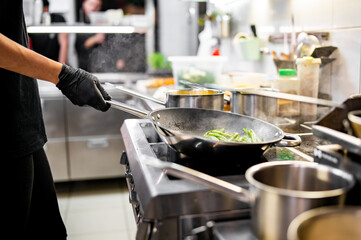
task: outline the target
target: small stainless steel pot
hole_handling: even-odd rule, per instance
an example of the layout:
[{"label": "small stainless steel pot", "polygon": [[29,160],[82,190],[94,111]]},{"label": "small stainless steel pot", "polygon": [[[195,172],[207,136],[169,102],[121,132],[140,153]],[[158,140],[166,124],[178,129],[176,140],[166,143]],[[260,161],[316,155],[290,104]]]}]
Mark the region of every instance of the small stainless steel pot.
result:
[{"label": "small stainless steel pot", "polygon": [[241,201],[250,203],[251,209],[252,227],[258,239],[263,240],[280,240],[287,239],[287,229],[292,220],[301,213],[314,208],[329,205],[343,205],[346,193],[354,184],[354,180],[352,175],[344,171],[315,163],[302,161],[277,161],[258,164],[251,167],[247,170],[245,176],[250,185],[249,190],[240,187],[225,181],[174,163],[163,162],[159,160],[144,156],[145,162],[150,165],[161,168],[169,174],[180,178],[187,179],[206,186],[214,190],[231,196]]},{"label": "small stainless steel pot", "polygon": [[343,239],[352,240],[357,240],[361,239],[361,207],[349,206],[343,208],[331,206],[333,207],[326,207],[316,208],[305,212],[296,217],[291,223],[288,229],[288,240],[315,240],[313,239],[322,240],[345,240]]},{"label": "small stainless steel pot", "polygon": [[108,84],[123,92],[142,99],[147,100],[163,105],[167,108],[172,107],[195,108],[211,109],[216,110],[224,110],[224,90],[206,89],[183,89],[169,90],[166,95],[166,101],[162,101],[158,99],[145,95],[122,86],[117,86],[109,83]]},{"label": "small stainless steel pot", "polygon": [[[248,92],[243,90],[241,91],[232,91],[231,98],[231,112],[238,113],[262,119],[263,120],[269,120],[277,116],[277,106],[278,108],[277,98],[271,98],[266,96],[258,95],[252,92]],[[246,90],[260,91],[279,92],[278,90],[269,88],[258,88],[260,89],[254,88],[256,89],[248,89]]]}]

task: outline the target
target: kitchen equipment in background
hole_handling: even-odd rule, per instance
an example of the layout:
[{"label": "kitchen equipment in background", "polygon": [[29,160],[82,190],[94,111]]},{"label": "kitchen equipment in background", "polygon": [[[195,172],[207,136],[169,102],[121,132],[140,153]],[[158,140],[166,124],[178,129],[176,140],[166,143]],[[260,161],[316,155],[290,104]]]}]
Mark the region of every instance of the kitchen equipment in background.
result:
[{"label": "kitchen equipment in background", "polygon": [[330,56],[337,48],[338,47],[330,46],[322,46],[320,47],[315,48],[311,56],[315,58],[319,58],[321,59],[321,63],[320,67],[322,67],[330,63],[337,59],[335,58],[331,58]]},{"label": "kitchen equipment in background", "polygon": [[220,26],[221,30],[221,38],[228,38],[232,37],[232,18],[230,13],[222,13],[221,16],[221,22]]},{"label": "kitchen equipment in background", "polygon": [[166,101],[163,101],[156,98],[151,97],[121,86],[116,86],[110,83],[105,84],[112,86],[117,89],[123,92],[142,99],[151,101],[158,104],[162,105],[166,107],[178,107],[201,108],[219,110],[224,110],[224,91],[220,90],[202,89],[184,89],[168,90],[166,94]]},{"label": "kitchen equipment in background", "polygon": [[[318,46],[320,47],[315,47],[311,55],[310,56],[314,58],[319,58],[321,59],[321,63],[320,67],[323,67],[328,64],[332,62],[337,59],[329,56],[337,49],[337,47],[331,46]],[[282,57],[282,53],[280,58],[278,58],[276,53],[273,50],[273,60],[276,66],[277,70],[277,71],[282,68],[289,68],[296,69],[296,62],[297,56],[298,55],[294,55],[295,59],[293,59]],[[299,54],[298,54],[299,57],[301,55]],[[301,35],[300,33],[299,36]]]},{"label": "kitchen equipment in background", "polygon": [[223,70],[223,66],[227,59],[222,56],[173,56],[168,58],[172,65],[172,70],[175,81],[175,85],[179,85],[179,80],[183,80],[187,81],[201,84],[210,83],[215,83],[220,76]]},{"label": "kitchen equipment in background", "polygon": [[[297,146],[301,144],[301,139],[298,135],[286,134],[276,126],[258,119],[242,115],[217,110],[190,108],[169,108],[157,110],[149,112],[132,107],[114,100],[108,101],[111,106],[120,110],[128,112],[137,116],[151,120],[160,137],[170,146],[180,153],[190,156],[212,156],[233,157],[239,154],[247,154],[251,156],[258,157],[266,150],[274,145],[285,147]],[[255,133],[263,141],[250,143],[242,142],[230,142],[213,140],[202,137],[208,131],[222,128],[232,132],[240,132],[243,128],[252,129]]]},{"label": "kitchen equipment in background", "polygon": [[361,207],[324,207],[320,208],[316,208],[305,212],[296,217],[290,224],[287,235],[289,240],[311,240],[315,239],[320,240],[327,240],[331,239],[336,240],[341,240],[345,239],[350,240],[356,240],[361,239],[361,230],[359,227],[361,224]]},{"label": "kitchen equipment in background", "polygon": [[316,48],[320,46],[320,42],[317,37],[313,35],[309,35],[306,33],[300,33],[297,38],[297,40],[298,44],[296,49],[294,59],[311,56],[315,49]]},{"label": "kitchen equipment in background", "polygon": [[[318,97],[319,83],[319,70],[321,62],[320,58],[306,57],[296,59],[297,71],[297,77],[300,83],[300,90],[299,94],[303,96],[307,96],[311,97],[316,98]],[[300,111],[302,116],[307,116],[308,120],[312,121],[316,120],[317,116],[317,106],[308,104],[300,104]]]},{"label": "kitchen equipment in background", "polygon": [[233,45],[235,48],[239,53],[241,58],[247,61],[256,61],[260,60],[261,56],[261,42],[259,38],[254,36],[249,36],[248,34],[242,33],[237,33],[233,39]]},{"label": "kitchen equipment in background", "polygon": [[[173,163],[164,162],[144,155],[144,162],[149,165],[163,169],[167,174],[194,182],[208,187],[211,189],[227,195],[251,205],[251,217],[253,229],[258,239],[286,240],[288,226],[295,217],[301,213],[313,208],[330,205],[344,205],[346,192],[352,188],[354,184],[354,180],[351,174],[341,170],[308,162],[300,161],[277,161],[257,164],[247,169],[245,176],[250,185],[250,189],[246,189],[195,170]],[[270,205],[275,206],[270,209]]]},{"label": "kitchen equipment in background", "polygon": [[325,115],[317,121],[317,125],[327,127],[343,133],[348,132],[349,132],[349,127],[347,123],[348,116],[347,116],[349,111],[360,110],[361,110],[361,96],[360,94],[356,94],[351,96],[342,103],[345,107],[346,108],[336,108],[331,111]]},{"label": "kitchen equipment in background", "polygon": [[326,165],[332,166],[346,171],[354,175],[356,182],[356,184],[353,190],[349,192],[348,203],[350,205],[361,205],[361,195],[359,194],[361,190],[361,164],[360,160],[361,154],[361,139],[352,135],[352,131],[349,131],[350,129],[348,114],[349,112],[361,110],[361,95],[354,95],[343,102],[344,108],[336,108],[320,119],[312,127],[313,134],[319,138],[326,140],[328,145],[319,146],[314,149],[314,161]]},{"label": "kitchen equipment in background", "polygon": [[[299,95],[300,93],[300,82],[297,77],[297,74],[295,69],[280,69],[279,71],[278,78],[277,76],[273,82],[273,83],[272,87],[284,93]],[[279,116],[292,117],[299,116],[299,102],[281,99],[277,99],[278,104],[277,115]]]}]

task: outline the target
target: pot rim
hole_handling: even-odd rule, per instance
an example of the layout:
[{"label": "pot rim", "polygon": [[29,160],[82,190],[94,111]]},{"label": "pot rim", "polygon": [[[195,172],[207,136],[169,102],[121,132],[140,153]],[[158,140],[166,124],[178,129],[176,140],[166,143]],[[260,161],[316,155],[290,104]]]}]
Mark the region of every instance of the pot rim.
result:
[{"label": "pot rim", "polygon": [[[273,193],[289,197],[315,199],[331,197],[340,196],[346,192],[354,186],[355,181],[352,175],[342,170],[335,168],[330,167],[313,162],[299,161],[274,161],[272,162],[267,162],[258,164],[251,167],[246,171],[245,176],[248,182],[252,185],[264,191]],[[275,187],[262,183],[258,181],[253,177],[255,173],[262,169],[274,166],[278,166],[281,165],[291,165],[323,169],[341,177],[349,181],[349,185],[347,187],[328,190],[318,191],[309,191],[293,190]]]},{"label": "pot rim", "polygon": [[348,118],[350,121],[355,123],[361,125],[361,117],[360,117],[356,115],[360,115],[361,114],[361,110],[356,110],[354,111],[350,111],[348,114]]},{"label": "pot rim", "polygon": [[[172,89],[174,90],[169,90],[167,91],[167,95],[172,96],[191,97],[207,96],[211,96],[224,95],[225,91],[221,90],[209,89]],[[180,92],[190,92],[193,94],[177,94]],[[195,92],[209,92],[209,94],[198,94]]]},{"label": "pot rim", "polygon": [[308,210],[300,214],[295,218],[293,219],[288,228],[287,235],[287,239],[295,240],[297,239],[298,240],[298,232],[300,228],[304,224],[308,222],[309,220],[326,217],[331,215],[340,213],[345,214],[350,214],[354,215],[358,211],[357,215],[361,215],[361,207],[359,206],[327,206],[325,207],[320,207]]}]

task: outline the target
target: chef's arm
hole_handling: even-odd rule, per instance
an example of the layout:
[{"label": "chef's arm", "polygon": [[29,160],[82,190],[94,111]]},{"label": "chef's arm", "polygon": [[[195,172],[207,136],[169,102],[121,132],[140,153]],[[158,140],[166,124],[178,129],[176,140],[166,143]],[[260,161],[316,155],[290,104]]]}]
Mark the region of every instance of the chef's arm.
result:
[{"label": "chef's arm", "polygon": [[11,71],[34,78],[53,82],[56,86],[73,104],[81,106],[88,105],[100,111],[107,111],[110,106],[105,100],[110,100],[111,98],[108,93],[104,90],[99,81],[95,76],[81,69],[74,68],[52,60],[22,46],[6,37],[0,33],[0,67],[5,69]]},{"label": "chef's arm", "polygon": [[0,68],[3,68],[7,70],[38,79],[45,80],[57,84],[59,80],[58,76],[62,69],[62,64],[45,57],[31,50],[30,50],[15,42],[0,33]]}]

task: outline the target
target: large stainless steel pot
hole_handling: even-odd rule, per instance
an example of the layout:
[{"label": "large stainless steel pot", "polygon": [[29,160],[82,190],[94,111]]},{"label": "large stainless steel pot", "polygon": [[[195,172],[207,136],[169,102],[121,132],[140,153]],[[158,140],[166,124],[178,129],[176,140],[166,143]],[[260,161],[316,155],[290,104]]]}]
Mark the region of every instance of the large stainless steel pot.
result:
[{"label": "large stainless steel pot", "polygon": [[166,173],[204,185],[214,190],[231,196],[242,201],[250,203],[251,209],[252,227],[258,239],[275,240],[287,239],[287,229],[292,220],[301,213],[313,208],[329,205],[343,205],[346,193],[354,184],[354,180],[352,175],[342,170],[310,162],[298,161],[282,161],[268,162],[255,165],[249,168],[245,174],[246,178],[250,185],[249,190],[183,166],[173,163],[165,162],[146,156],[142,156],[146,163],[155,167],[162,168]]},{"label": "large stainless steel pot", "polygon": [[288,230],[288,239],[291,240],[315,240],[313,239],[322,240],[357,240],[361,239],[361,207],[349,206],[344,208],[336,207],[326,207],[316,208],[305,212],[296,217],[291,223]]},{"label": "large stainless steel pot", "polygon": [[108,83],[106,85],[110,85],[119,90],[123,92],[142,99],[151,101],[158,104],[163,105],[168,108],[169,107],[201,108],[206,109],[223,110],[224,108],[224,90],[208,89],[179,89],[171,90],[167,91],[166,97],[166,101],[162,101],[158,99],[145,95],[122,86],[118,86]]}]

